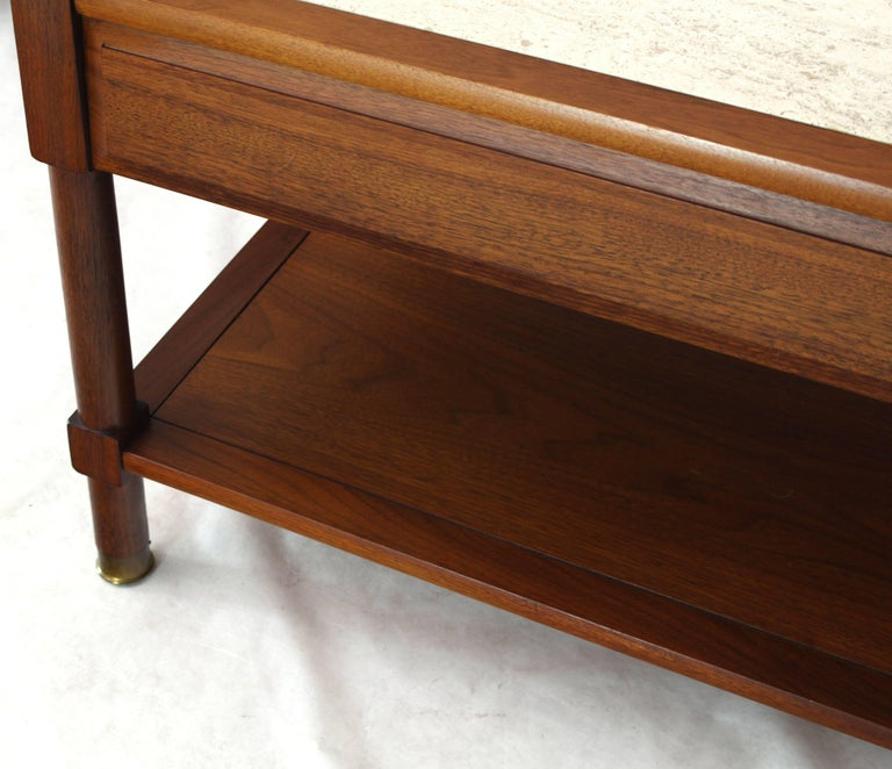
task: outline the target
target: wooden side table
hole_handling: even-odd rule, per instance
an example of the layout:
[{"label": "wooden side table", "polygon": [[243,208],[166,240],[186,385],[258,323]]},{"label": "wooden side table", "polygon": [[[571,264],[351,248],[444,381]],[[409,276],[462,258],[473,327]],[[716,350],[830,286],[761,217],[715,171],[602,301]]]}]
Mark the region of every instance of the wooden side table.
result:
[{"label": "wooden side table", "polygon": [[[138,580],[152,568],[142,478],[157,480],[594,641],[885,746],[892,746],[892,152],[888,145],[304,3],[272,0],[12,0],[32,153],[49,164],[77,395],[69,432],[73,466],[89,477],[101,574],[115,584]],[[271,219],[133,371],[111,173],[120,174],[265,216]]]}]

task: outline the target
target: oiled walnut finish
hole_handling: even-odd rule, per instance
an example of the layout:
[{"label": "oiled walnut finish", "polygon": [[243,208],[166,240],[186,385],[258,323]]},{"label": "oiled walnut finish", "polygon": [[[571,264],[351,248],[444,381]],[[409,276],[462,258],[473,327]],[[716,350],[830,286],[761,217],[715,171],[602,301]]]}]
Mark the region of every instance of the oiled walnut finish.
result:
[{"label": "oiled walnut finish", "polygon": [[76,411],[70,418],[68,424],[69,449],[72,466],[83,474],[112,486],[120,486],[122,482],[121,452],[123,447],[135,433],[143,429],[148,415],[147,404],[139,403],[139,416],[128,424],[118,428],[101,430],[88,427],[84,422],[80,414]]},{"label": "oiled walnut finish", "polygon": [[153,411],[158,408],[204,354],[305,238],[308,233],[294,228],[270,222],[263,226],[260,230],[215,279],[212,294],[203,294],[169,331],[164,338],[164,342],[151,350],[135,373],[140,399]]},{"label": "oiled walnut finish", "polygon": [[[297,69],[291,67],[90,20],[86,29],[94,47],[102,46],[210,74],[431,133],[463,141],[672,197],[892,255],[892,222],[886,222],[708,174],[508,122]],[[99,68],[93,72],[101,83],[102,72]],[[94,104],[102,89],[94,89]],[[95,127],[101,136],[103,125]],[[91,62],[102,61],[94,55]]]},{"label": "oiled walnut finish", "polygon": [[892,220],[892,159],[886,145],[543,60],[291,0],[77,0],[77,7],[84,15],[235,53],[477,115],[702,172],[888,221]]},{"label": "oiled walnut finish", "polygon": [[[78,410],[83,425],[92,430],[115,434],[128,432],[142,417],[136,402],[113,183],[109,175],[96,172],[71,172],[51,167],[50,178]],[[121,569],[131,574],[149,566],[148,531],[142,478],[122,472],[118,485],[109,483],[104,474],[97,473],[89,482],[100,567],[109,578],[121,574]]]},{"label": "oiled walnut finish", "polygon": [[51,169],[50,176],[57,238],[58,242],[78,409],[85,424],[96,430],[111,430],[133,424],[137,413],[115,201],[112,177],[104,173],[80,173]]},{"label": "oiled walnut finish", "polygon": [[491,149],[154,60],[101,45],[124,45],[127,39],[90,26],[91,117],[96,166],[298,224],[336,229],[404,247],[411,255],[481,280],[649,331],[892,401],[892,258],[632,188]]},{"label": "oiled walnut finish", "polygon": [[[155,413],[151,428],[124,455],[128,468],[608,645],[883,744],[892,744],[892,626],[887,610],[892,598],[889,454],[892,407],[457,278],[354,240],[312,233]],[[151,380],[161,358],[143,363],[139,378]],[[201,320],[192,320],[192,333],[207,333]],[[208,317],[199,304],[192,318]],[[214,286],[202,302],[213,304]]]},{"label": "oiled walnut finish", "polygon": [[[289,0],[74,0],[35,0],[13,2],[32,151],[50,164],[78,404],[72,457],[89,475],[100,562],[109,576],[137,577],[151,565],[141,476],[151,477],[607,645],[887,746],[892,746],[892,467],[892,154],[886,145]],[[120,173],[273,218],[138,368],[139,389],[154,416],[139,433],[112,182],[105,172]],[[362,241],[290,228],[301,224],[362,237]],[[120,440],[135,435],[118,468]]]},{"label": "oiled walnut finish", "polygon": [[440,518],[383,499],[259,455],[156,420],[124,456],[129,469],[154,480],[244,512],[283,527],[559,629],[884,746],[892,746],[891,678],[888,673],[853,663],[547,556]]},{"label": "oiled walnut finish", "polygon": [[69,170],[87,171],[90,167],[90,160],[83,85],[80,74],[81,56],[80,20],[73,11],[73,0],[12,0],[12,10],[23,95],[31,152],[38,160]]}]

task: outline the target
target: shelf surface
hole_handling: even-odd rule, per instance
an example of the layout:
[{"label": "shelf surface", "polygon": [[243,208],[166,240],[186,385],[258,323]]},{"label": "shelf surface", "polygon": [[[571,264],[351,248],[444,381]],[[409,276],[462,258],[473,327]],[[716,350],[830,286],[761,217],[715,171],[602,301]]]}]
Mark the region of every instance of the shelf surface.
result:
[{"label": "shelf surface", "polygon": [[[889,745],[892,726],[892,467],[892,409],[889,405],[484,286],[357,241],[269,225],[137,370],[140,394],[155,410],[150,427],[124,455],[127,468],[607,645],[877,742]],[[242,302],[212,316],[218,296],[230,296],[235,273]]]}]

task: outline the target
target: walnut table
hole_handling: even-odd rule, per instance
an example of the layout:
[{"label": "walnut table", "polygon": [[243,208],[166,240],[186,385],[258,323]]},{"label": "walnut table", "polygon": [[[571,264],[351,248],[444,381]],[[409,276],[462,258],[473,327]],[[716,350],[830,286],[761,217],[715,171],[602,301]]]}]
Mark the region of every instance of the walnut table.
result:
[{"label": "walnut table", "polygon": [[[411,28],[290,0],[13,0],[30,142],[34,157],[49,163],[77,393],[69,434],[74,467],[89,477],[101,574],[114,583],[134,581],[152,569],[142,478],[168,484],[585,638],[888,747],[892,745],[892,150],[888,144]],[[138,366],[132,366],[111,173],[119,174],[255,213],[270,220]]]}]

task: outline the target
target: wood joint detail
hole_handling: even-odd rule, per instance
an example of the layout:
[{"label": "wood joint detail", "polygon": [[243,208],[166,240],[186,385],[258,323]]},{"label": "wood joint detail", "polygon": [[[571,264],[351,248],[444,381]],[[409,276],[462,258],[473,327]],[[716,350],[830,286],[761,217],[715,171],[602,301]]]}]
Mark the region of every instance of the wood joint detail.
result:
[{"label": "wood joint detail", "polygon": [[81,20],[71,0],[12,0],[12,13],[30,147],[33,156],[39,161],[71,171],[88,171],[92,168],[83,72]]},{"label": "wood joint detail", "polygon": [[149,417],[149,409],[145,403],[137,401],[137,417],[132,425],[125,429],[99,430],[91,429],[83,423],[78,411],[69,418],[67,428],[72,466],[80,473],[112,486],[122,486],[122,455],[125,445],[147,424]]}]

